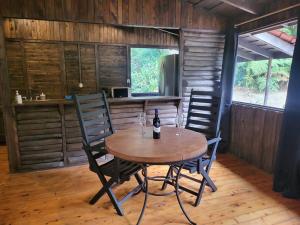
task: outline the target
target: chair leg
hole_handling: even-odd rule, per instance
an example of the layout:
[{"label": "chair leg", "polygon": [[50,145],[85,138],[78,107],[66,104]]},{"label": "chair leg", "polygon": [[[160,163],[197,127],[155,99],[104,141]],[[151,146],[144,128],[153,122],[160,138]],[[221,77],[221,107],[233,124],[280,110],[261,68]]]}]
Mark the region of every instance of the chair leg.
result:
[{"label": "chair leg", "polygon": [[197,207],[200,203],[202,196],[203,193],[207,182],[206,179],[203,178],[202,182],[201,183],[199,191],[197,195],[196,202],[195,200],[194,206]]},{"label": "chair leg", "polygon": [[110,189],[109,187],[106,192],[108,195],[113,205],[116,210],[118,215],[123,216],[124,216],[124,212],[121,206],[121,205],[112,191],[111,187]]},{"label": "chair leg", "polygon": [[103,186],[99,191],[89,202],[89,204],[93,205],[94,204],[106,193],[106,187]]},{"label": "chair leg", "polygon": [[211,188],[213,192],[217,191],[217,188],[213,181],[211,179],[206,171],[204,171],[200,174],[203,176],[207,183],[206,185],[210,187]]},{"label": "chair leg", "polygon": [[210,170],[212,164],[209,164],[205,170],[202,166],[200,169],[200,172],[203,177],[198,194],[194,205],[195,207],[199,205],[206,185],[208,185],[212,190],[214,193],[217,189],[217,188],[214,183],[211,179],[208,174]]},{"label": "chair leg", "polygon": [[[104,194],[102,194],[101,190],[103,189],[104,192],[107,193],[113,205],[116,210],[118,215],[123,216],[124,214],[123,210],[121,206],[121,205],[116,197],[112,191],[112,185],[115,183],[113,179],[111,177],[111,179],[107,181],[105,177],[105,176],[100,173],[97,173],[98,176],[100,180],[103,185],[103,187],[96,195],[91,201],[95,198],[96,199],[99,195],[100,197]],[[97,201],[99,199],[98,197]],[[100,191],[101,193],[99,193]]]},{"label": "chair leg", "polygon": [[[168,184],[166,180],[165,180],[162,186],[161,190],[165,190],[167,186],[167,184]],[[171,174],[172,170],[172,169],[170,166],[169,169],[167,173],[166,178],[169,178]]]}]

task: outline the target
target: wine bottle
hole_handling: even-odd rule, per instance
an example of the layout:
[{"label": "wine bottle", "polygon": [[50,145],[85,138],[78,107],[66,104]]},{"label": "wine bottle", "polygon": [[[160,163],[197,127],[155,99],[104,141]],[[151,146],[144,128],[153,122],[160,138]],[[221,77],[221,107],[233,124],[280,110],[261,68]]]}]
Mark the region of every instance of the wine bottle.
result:
[{"label": "wine bottle", "polygon": [[155,109],[155,116],[153,120],[153,139],[160,139],[160,120],[158,116],[158,109]]}]

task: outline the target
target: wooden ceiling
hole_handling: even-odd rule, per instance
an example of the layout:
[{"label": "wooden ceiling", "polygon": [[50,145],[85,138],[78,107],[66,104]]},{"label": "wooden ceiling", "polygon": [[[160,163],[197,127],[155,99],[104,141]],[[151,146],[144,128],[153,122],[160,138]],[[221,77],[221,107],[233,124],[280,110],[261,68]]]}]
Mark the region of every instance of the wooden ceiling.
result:
[{"label": "wooden ceiling", "polygon": [[231,18],[236,18],[237,16],[241,16],[246,13],[246,14],[253,15],[257,15],[261,14],[270,3],[272,3],[272,0],[259,0],[255,1],[247,0],[186,0],[195,6],[200,7],[212,13],[220,15]]}]

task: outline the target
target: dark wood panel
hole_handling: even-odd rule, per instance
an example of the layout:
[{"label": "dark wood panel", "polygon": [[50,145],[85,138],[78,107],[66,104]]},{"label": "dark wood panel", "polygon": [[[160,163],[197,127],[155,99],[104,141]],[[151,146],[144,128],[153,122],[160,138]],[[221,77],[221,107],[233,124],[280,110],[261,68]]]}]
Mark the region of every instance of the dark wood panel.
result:
[{"label": "dark wood panel", "polygon": [[[83,93],[93,93],[97,91],[96,74],[96,64],[95,49],[94,45],[80,44],[65,44],[64,47],[65,66],[66,74],[66,78],[67,92],[68,94]],[[83,87],[81,89],[79,86],[80,80],[83,84]],[[81,76],[81,81],[80,79]]]},{"label": "dark wood panel", "polygon": [[100,79],[99,83],[100,87],[115,86],[127,86],[127,74],[128,70],[127,65],[128,67],[127,58],[127,47],[125,46],[100,45],[99,46],[98,44],[99,75],[99,79]]},{"label": "dark wood panel", "polygon": [[[63,102],[61,101],[54,104],[38,104],[32,105],[29,103],[15,106],[15,119],[17,130],[16,135],[18,148],[17,151],[20,162],[16,169],[21,170],[31,170],[51,168],[79,164],[87,162],[87,158],[83,149],[81,132],[75,108],[70,102]],[[154,109],[158,108],[161,119],[162,126],[174,126],[178,107],[180,99],[176,98],[164,98],[158,99],[154,97],[153,102],[149,97],[144,99],[110,102],[110,110],[113,124],[116,129],[126,129],[138,126],[139,113],[146,112],[148,119],[148,125],[151,125],[151,121],[154,116]]]},{"label": "dark wood panel", "polygon": [[24,62],[25,54],[24,56],[23,46],[21,42],[6,42],[6,49],[7,55],[6,53],[7,59],[8,74],[10,81],[10,85],[12,100],[13,100],[16,93],[17,89],[21,95],[25,95],[25,97],[28,93],[26,72],[24,66]]},{"label": "dark wood panel", "polygon": [[5,143],[5,136],[4,123],[2,109],[2,107],[0,107],[0,143]]},{"label": "dark wood panel", "polygon": [[181,35],[181,47],[180,45],[181,53],[180,61],[181,69],[181,91],[183,98],[183,112],[186,118],[189,103],[189,98],[191,90],[192,89],[204,91],[214,91],[220,89],[221,72],[224,43],[224,36],[218,32],[200,31],[183,30],[180,35]]},{"label": "dark wood panel", "polygon": [[29,78],[29,87],[32,96],[38,95],[43,91],[46,95],[47,98],[61,98],[64,96],[63,89],[62,78],[63,74],[62,61],[63,54],[62,56],[61,51],[62,46],[58,44],[38,43],[24,43],[25,56],[25,60],[27,75]]},{"label": "dark wood panel", "polygon": [[231,144],[230,148],[232,152],[241,158],[244,159],[262,169],[268,172],[272,173],[274,168],[274,162],[277,149],[282,120],[282,116],[283,112],[279,110],[270,109],[247,105],[233,104],[231,111]]},{"label": "dark wood panel", "polygon": [[93,42],[101,43],[124,44],[138,44],[147,45],[170,46],[178,46],[178,37],[168,33],[163,32],[159,30],[150,28],[138,28],[118,27],[109,25],[65,22],[37,20],[15,19],[5,20],[4,29],[6,38],[12,38],[36,40],[70,41]]},{"label": "dark wood panel", "polygon": [[82,138],[80,130],[79,121],[78,121],[75,108],[72,106],[65,106],[65,112],[64,119],[65,117],[66,148],[66,153],[67,163],[72,164],[86,162],[87,160],[82,144]]},{"label": "dark wood panel", "polygon": [[[63,155],[63,142],[62,121],[58,106],[46,106],[42,107],[36,106],[32,106],[23,110],[23,108],[19,106],[16,110],[17,126],[17,132],[19,136],[18,140],[19,142],[20,165],[19,169],[26,169],[26,166],[43,164],[47,163],[46,165],[53,163],[57,165],[64,162]],[[34,129],[35,133],[31,133]]]},{"label": "dark wood panel", "polygon": [[179,27],[216,29],[225,29],[226,19],[206,11],[185,0],[97,0],[36,0],[3,0],[1,3],[0,15],[4,17],[53,20],[64,21],[74,21],[95,23],[102,23],[124,25],[131,25],[181,28]]},{"label": "dark wood panel", "polygon": [[238,26],[239,32],[245,33],[247,32],[264,29],[265,28],[269,28],[276,25],[281,24],[288,21],[297,20],[298,17],[299,19],[299,6],[297,7],[291,8],[287,10],[283,10],[294,5],[299,4],[299,0],[284,0],[286,1],[278,0],[272,0],[272,4],[268,4],[268,6],[263,8],[261,12],[261,15],[265,15],[282,9],[283,11],[258,19],[258,20],[250,21],[254,17],[246,13],[236,18],[235,24],[238,24],[246,21],[250,22]]}]

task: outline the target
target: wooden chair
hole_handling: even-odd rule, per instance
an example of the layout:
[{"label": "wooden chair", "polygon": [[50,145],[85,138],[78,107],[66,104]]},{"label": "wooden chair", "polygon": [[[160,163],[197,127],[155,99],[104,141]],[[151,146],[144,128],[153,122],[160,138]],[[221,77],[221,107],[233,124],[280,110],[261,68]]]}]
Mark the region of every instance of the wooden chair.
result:
[{"label": "wooden chair", "polygon": [[[121,205],[125,201],[132,196],[140,191],[143,183],[137,172],[141,169],[140,165],[116,158],[101,165],[99,163],[100,158],[106,157],[107,153],[105,149],[105,138],[113,134],[114,130],[112,126],[111,119],[106,98],[104,91],[103,93],[88,95],[75,95],[74,99],[79,120],[83,139],[83,147],[86,153],[91,171],[96,173],[103,186],[95,196],[90,200],[90,204],[94,204],[106,193],[107,193],[116,210],[119,215],[124,215]],[[133,174],[139,185],[136,187],[120,200],[117,199],[112,190],[113,186],[129,180]],[[110,177],[107,181],[106,177]]]},{"label": "wooden chair", "polygon": [[[221,109],[220,104],[221,100],[220,91],[199,91],[191,90],[190,100],[189,105],[187,116],[187,120],[185,128],[201,133],[205,135],[208,141],[208,154],[197,159],[189,162],[185,163],[183,169],[188,170],[191,174],[196,172],[202,175],[202,179],[200,180],[190,176],[183,174],[181,176],[200,184],[200,188],[197,192],[186,187],[180,185],[180,189],[184,190],[193,195],[196,196],[196,200],[193,206],[198,206],[199,204],[206,185],[210,187],[214,193],[218,189],[209,176],[209,173],[213,163],[216,159],[216,154],[218,145],[221,140],[219,128],[220,124]],[[171,169],[168,170],[167,177],[173,176]],[[167,184],[173,184],[170,182],[164,182],[162,189],[166,188]]]}]

